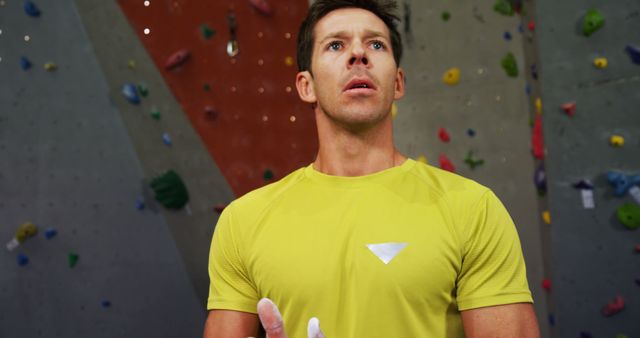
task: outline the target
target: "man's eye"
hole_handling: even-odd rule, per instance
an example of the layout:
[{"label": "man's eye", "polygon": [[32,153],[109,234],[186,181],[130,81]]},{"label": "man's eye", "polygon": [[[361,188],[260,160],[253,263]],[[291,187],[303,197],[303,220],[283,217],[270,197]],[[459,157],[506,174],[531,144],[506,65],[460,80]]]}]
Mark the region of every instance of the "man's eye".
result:
[{"label": "man's eye", "polygon": [[372,45],[374,49],[379,50],[384,49],[384,44],[382,42],[378,41],[374,41],[373,43],[372,41]]},{"label": "man's eye", "polygon": [[337,41],[333,41],[335,42],[331,42],[328,47],[329,47],[329,49],[336,51],[340,49],[342,47],[342,43]]}]

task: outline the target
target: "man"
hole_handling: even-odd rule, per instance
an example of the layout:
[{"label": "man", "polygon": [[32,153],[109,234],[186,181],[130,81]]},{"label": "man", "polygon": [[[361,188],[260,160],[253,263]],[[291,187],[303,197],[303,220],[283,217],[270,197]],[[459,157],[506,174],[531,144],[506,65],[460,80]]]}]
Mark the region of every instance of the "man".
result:
[{"label": "man", "polygon": [[[310,336],[321,337],[319,321],[327,338],[358,337],[464,337],[539,337],[519,241],[514,225],[504,207],[490,190],[470,180],[408,159],[397,151],[393,144],[391,112],[392,103],[404,95],[404,73],[399,67],[402,45],[392,12],[396,3],[370,0],[316,0],[299,32],[297,88],[300,98],[312,106],[316,119],[320,145],[316,160],[279,181],[241,197],[224,210],[217,225],[212,243],[209,268],[211,283],[205,337],[243,338],[257,335],[261,320],[269,338],[302,337],[307,336],[307,321]],[[283,312],[281,318],[276,306],[267,299],[273,300]]]}]

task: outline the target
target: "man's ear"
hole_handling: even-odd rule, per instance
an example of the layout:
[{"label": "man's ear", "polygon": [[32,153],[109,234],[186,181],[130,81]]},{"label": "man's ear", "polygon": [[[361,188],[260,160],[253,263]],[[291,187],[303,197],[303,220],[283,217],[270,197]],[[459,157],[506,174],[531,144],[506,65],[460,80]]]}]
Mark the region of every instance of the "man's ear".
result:
[{"label": "man's ear", "polygon": [[296,78],[296,85],[299,96],[302,101],[313,104],[317,102],[317,100],[313,83],[313,78],[309,71],[305,71],[297,73]]},{"label": "man's ear", "polygon": [[406,82],[404,71],[400,68],[398,68],[395,81],[394,100],[398,100],[404,96],[405,90],[405,80]]}]

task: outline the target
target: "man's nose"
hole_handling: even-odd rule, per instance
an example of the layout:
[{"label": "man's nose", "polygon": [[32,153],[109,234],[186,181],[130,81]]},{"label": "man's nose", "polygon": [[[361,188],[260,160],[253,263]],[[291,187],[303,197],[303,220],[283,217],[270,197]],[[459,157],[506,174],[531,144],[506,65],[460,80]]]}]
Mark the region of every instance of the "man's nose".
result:
[{"label": "man's nose", "polygon": [[354,43],[351,50],[351,55],[349,59],[349,66],[360,65],[362,65],[367,66],[369,62],[366,53],[366,49],[359,43]]}]

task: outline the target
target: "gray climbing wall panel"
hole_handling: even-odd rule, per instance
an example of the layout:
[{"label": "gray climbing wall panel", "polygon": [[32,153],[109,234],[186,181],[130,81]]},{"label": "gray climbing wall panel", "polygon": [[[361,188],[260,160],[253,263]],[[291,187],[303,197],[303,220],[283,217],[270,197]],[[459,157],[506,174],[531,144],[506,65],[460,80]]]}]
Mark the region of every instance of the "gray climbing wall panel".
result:
[{"label": "gray climbing wall panel", "polygon": [[[40,233],[10,253],[3,247],[0,254],[0,337],[195,337],[200,335],[204,318],[203,299],[196,294],[165,217],[149,208],[140,211],[135,208],[136,198],[142,194],[143,170],[118,112],[108,96],[109,90],[72,1],[38,2],[43,16],[31,19],[22,11],[22,1],[3,1],[0,10],[0,159],[0,238],[7,243],[22,222],[31,221],[40,227]],[[22,55],[30,57],[33,67],[26,71],[21,70],[19,60]],[[71,251],[80,255],[76,267],[69,268],[67,256]],[[29,256],[29,264],[20,267],[15,260],[18,253]],[[42,234],[47,227],[57,229],[57,236],[47,240]],[[52,61],[59,67],[55,72],[44,71],[43,64]],[[110,307],[101,307],[103,299],[112,302]],[[209,228],[216,217],[210,217]]]},{"label": "gray climbing wall panel", "polygon": [[[546,163],[549,180],[549,201],[552,218],[553,288],[553,311],[556,321],[554,337],[579,337],[581,332],[589,333],[594,337],[613,337],[618,334],[625,334],[629,337],[640,337],[640,287],[634,279],[640,278],[640,263],[633,247],[640,242],[638,232],[625,229],[615,218],[615,210],[624,203],[634,203],[631,197],[616,198],[605,178],[606,171],[617,170],[631,174],[640,173],[640,116],[637,111],[640,104],[640,65],[634,65],[624,50],[627,44],[640,45],[640,1],[562,1],[538,0],[536,7],[538,18],[538,31],[545,141],[548,154]],[[579,29],[583,15],[591,8],[599,9],[606,21],[603,28],[587,38],[580,33]],[[572,184],[587,178],[594,184],[595,209],[587,210],[583,208],[580,193]],[[626,302],[626,309],[608,319],[601,314],[602,308],[617,296],[622,296]],[[563,103],[576,101],[577,111],[572,119],[559,108]],[[621,149],[609,146],[609,139],[614,133],[625,137],[625,145]],[[595,57],[607,57],[609,66],[605,69],[596,69],[592,63]]]},{"label": "gray climbing wall panel", "polygon": [[[547,300],[541,282],[545,276],[543,260],[545,243],[541,237],[537,195],[533,182],[534,163],[530,148],[531,132],[529,125],[530,111],[529,98],[525,91],[526,66],[524,56],[525,37],[519,32],[520,16],[506,17],[493,11],[493,1],[471,2],[407,1],[411,11],[411,37],[404,33],[405,55],[402,66],[408,75],[406,97],[397,103],[398,113],[394,123],[394,133],[398,149],[412,157],[426,156],[430,164],[438,166],[439,155],[444,154],[453,162],[459,174],[473,179],[493,189],[508,209],[517,226],[526,260],[529,284],[532,291],[543,337],[549,337],[547,322]],[[516,78],[507,77],[500,64],[502,58],[510,51],[516,57],[520,75]],[[460,68],[460,82],[454,86],[445,85],[442,78],[445,72],[452,67]],[[471,149],[476,158],[485,160],[484,164],[472,170],[463,161]],[[438,138],[439,128],[445,128],[452,140],[446,144]],[[442,19],[443,11],[451,14],[448,22]],[[472,138],[466,133],[471,128],[477,133]],[[511,35],[511,41],[504,38],[505,31]]]}]

